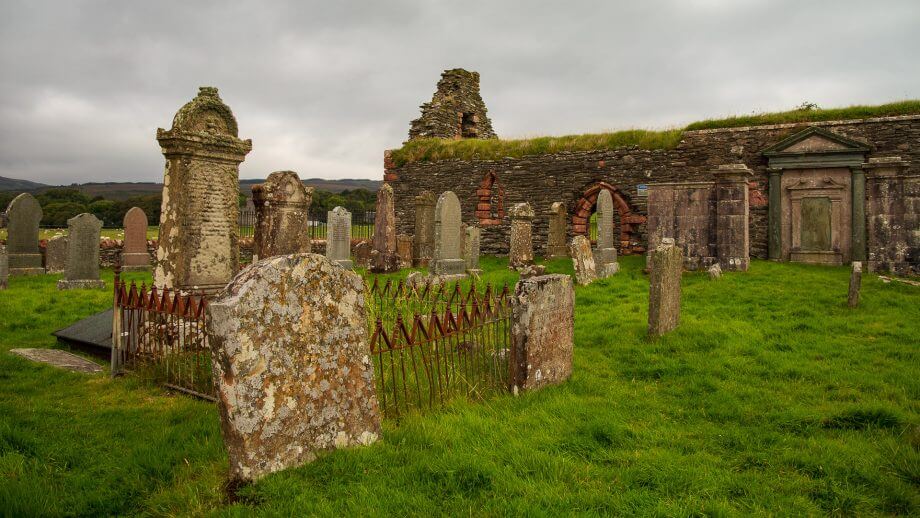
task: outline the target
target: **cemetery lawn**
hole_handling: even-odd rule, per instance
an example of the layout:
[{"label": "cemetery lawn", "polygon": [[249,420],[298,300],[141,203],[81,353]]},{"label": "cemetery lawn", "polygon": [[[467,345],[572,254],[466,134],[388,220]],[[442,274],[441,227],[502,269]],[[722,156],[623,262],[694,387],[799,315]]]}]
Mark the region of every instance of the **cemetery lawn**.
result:
[{"label": "cemetery lawn", "polygon": [[[241,490],[235,503],[224,498],[226,463],[215,406],[132,379],[75,374],[33,364],[6,352],[13,347],[55,347],[50,332],[110,305],[110,291],[56,291],[56,276],[12,279],[9,291],[0,292],[0,515],[208,514],[247,515],[555,515],[560,514],[865,515],[920,515],[920,288],[864,275],[861,308],[846,308],[848,269],[753,261],[750,273],[728,273],[716,282],[701,274],[684,274],[681,327],[655,342],[645,339],[648,282],[642,257],[625,257],[620,275],[577,289],[574,374],[566,384],[517,397],[505,396],[480,403],[458,402],[441,411],[385,423],[382,440],[373,446],[325,454],[312,464],[273,475]],[[515,280],[501,259],[482,258],[488,280]],[[569,261],[548,262],[550,271],[571,272]]]}]

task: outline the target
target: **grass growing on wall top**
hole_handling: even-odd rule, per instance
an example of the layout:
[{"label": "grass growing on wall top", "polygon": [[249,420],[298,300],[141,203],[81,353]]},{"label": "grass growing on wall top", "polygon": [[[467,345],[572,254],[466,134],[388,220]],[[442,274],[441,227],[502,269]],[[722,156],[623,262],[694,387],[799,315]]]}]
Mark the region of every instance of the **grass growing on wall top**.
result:
[{"label": "grass growing on wall top", "polygon": [[684,128],[658,131],[635,129],[606,133],[520,139],[420,139],[408,142],[400,148],[393,151],[392,158],[397,166],[415,162],[433,162],[452,159],[469,160],[495,160],[507,157],[518,158],[530,155],[542,155],[563,152],[609,150],[635,146],[644,149],[672,149],[678,145],[684,131],[789,123],[798,123],[905,115],[920,114],[920,100],[907,100],[876,106],[855,106],[825,109],[815,108],[801,108],[783,112],[743,115],[694,122]]}]

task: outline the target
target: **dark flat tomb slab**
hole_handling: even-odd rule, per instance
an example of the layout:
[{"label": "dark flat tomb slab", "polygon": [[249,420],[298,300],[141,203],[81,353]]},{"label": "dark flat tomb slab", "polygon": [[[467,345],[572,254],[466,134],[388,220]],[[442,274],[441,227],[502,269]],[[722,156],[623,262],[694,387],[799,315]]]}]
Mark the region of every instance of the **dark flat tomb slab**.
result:
[{"label": "dark flat tomb slab", "polygon": [[67,327],[51,333],[61,342],[65,343],[75,348],[106,359],[110,357],[112,345],[112,328],[113,310],[109,309],[78,321]]},{"label": "dark flat tomb slab", "polygon": [[91,361],[66,351],[56,349],[34,348],[25,348],[23,349],[11,349],[10,353],[14,354],[35,362],[42,363],[72,371],[95,374],[103,371],[101,366]]}]

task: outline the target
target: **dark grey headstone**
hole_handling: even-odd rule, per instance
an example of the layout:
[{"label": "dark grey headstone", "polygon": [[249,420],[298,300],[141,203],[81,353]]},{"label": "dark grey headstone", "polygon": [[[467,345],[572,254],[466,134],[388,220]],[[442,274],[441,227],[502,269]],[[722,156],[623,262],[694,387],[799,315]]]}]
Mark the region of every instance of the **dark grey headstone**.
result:
[{"label": "dark grey headstone", "polygon": [[11,201],[6,211],[8,220],[7,250],[9,255],[9,275],[32,275],[44,273],[39,245],[39,224],[43,215],[42,210],[38,202],[31,194],[25,193],[19,195]]},{"label": "dark grey headstone", "polygon": [[102,222],[93,215],[88,213],[83,213],[68,220],[68,255],[64,278],[58,282],[58,289],[100,288],[105,286],[99,277],[99,244]]}]

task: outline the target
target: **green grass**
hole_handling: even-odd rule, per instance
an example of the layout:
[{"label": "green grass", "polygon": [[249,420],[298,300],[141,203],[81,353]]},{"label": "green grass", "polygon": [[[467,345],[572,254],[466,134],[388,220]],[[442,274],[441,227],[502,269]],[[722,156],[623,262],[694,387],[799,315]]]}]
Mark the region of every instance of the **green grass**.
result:
[{"label": "green grass", "polygon": [[[754,261],[749,273],[729,273],[716,282],[699,273],[684,275],[681,327],[655,342],[645,337],[648,282],[641,257],[623,257],[621,274],[577,290],[574,375],[567,383],[518,397],[504,396],[477,403],[456,402],[441,411],[385,423],[382,441],[369,447],[332,452],[305,466],[278,473],[242,490],[236,503],[226,502],[222,488],[227,468],[215,407],[126,377],[115,380],[63,372],[8,355],[9,347],[53,347],[50,331],[109,305],[109,292],[56,292],[54,276],[14,278],[0,302],[0,515],[203,514],[214,511],[228,515],[557,515],[561,514],[680,515],[918,515],[920,500],[920,289],[864,275],[861,308],[846,308],[847,269]],[[483,258],[487,279],[498,283],[516,278],[503,260]],[[568,260],[548,263],[550,271],[571,272]]]},{"label": "green grass", "polygon": [[679,144],[684,131],[786,123],[796,123],[916,114],[920,114],[920,100],[907,100],[876,106],[853,106],[842,108],[820,109],[796,109],[784,112],[753,114],[694,122],[681,129],[671,129],[658,131],[635,129],[606,133],[504,140],[500,139],[420,139],[407,142],[400,148],[393,151],[392,158],[397,167],[414,162],[431,162],[454,159],[465,160],[495,160],[507,157],[520,158],[525,156],[580,151],[609,150],[631,146],[652,150],[657,149],[672,149]]},{"label": "green grass", "polygon": [[[39,240],[46,240],[59,235],[67,235],[67,228],[41,228],[39,231]],[[100,235],[101,238],[117,239],[120,240],[124,239],[124,228],[102,228]],[[147,239],[158,239],[158,226],[149,226],[147,230]],[[0,241],[5,241],[7,237],[7,229],[3,227],[0,231]]]}]

